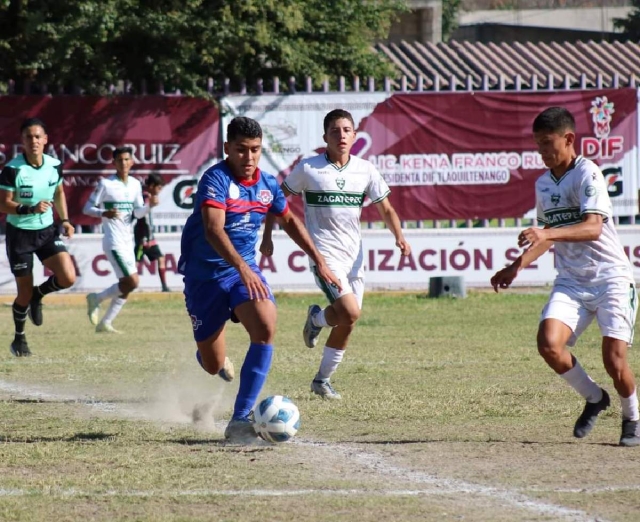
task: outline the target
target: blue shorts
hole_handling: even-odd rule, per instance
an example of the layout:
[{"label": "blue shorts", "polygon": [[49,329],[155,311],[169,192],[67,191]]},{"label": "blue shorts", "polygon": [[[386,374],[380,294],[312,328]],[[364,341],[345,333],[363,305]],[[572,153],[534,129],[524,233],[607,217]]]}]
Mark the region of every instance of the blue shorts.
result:
[{"label": "blue shorts", "polygon": [[[217,280],[199,281],[184,279],[185,287],[184,291],[187,311],[191,319],[196,342],[204,341],[220,329],[232,316],[233,310],[238,306],[250,300],[248,292],[237,271],[225,277]],[[252,270],[259,276],[268,289],[270,300],[275,303],[275,299],[265,278],[257,267],[251,266]]]}]

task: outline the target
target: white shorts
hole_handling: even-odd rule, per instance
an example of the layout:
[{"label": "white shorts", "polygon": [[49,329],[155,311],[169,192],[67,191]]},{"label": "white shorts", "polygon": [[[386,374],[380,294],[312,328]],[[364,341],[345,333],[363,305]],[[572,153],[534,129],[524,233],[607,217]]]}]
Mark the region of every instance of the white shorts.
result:
[{"label": "white shorts", "polygon": [[567,325],[573,332],[568,345],[573,346],[595,317],[602,335],[625,341],[630,345],[632,344],[637,310],[637,293],[634,285],[627,282],[615,282],[589,287],[577,287],[560,284],[554,286],[548,302],[542,311],[540,321],[547,319],[557,319]]},{"label": "white shorts", "polygon": [[133,247],[130,249],[105,250],[105,255],[111,264],[118,279],[132,275],[137,273],[137,269],[134,250]]},{"label": "white shorts", "polygon": [[364,271],[361,269],[353,269],[349,270],[343,267],[333,266],[328,263],[329,267],[341,283],[342,290],[340,291],[336,286],[326,283],[323,279],[319,278],[315,270],[315,266],[311,266],[311,270],[313,274],[317,285],[324,293],[330,303],[334,303],[340,297],[350,294],[354,294],[357,300],[359,308],[362,309],[364,293]]}]

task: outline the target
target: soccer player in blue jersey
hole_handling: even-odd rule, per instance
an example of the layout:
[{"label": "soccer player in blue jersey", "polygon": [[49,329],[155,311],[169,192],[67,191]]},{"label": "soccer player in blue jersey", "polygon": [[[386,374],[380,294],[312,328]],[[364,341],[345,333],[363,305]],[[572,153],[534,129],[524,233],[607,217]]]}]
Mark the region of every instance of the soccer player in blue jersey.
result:
[{"label": "soccer player in blue jersey", "polygon": [[260,171],[258,167],[262,144],[262,130],[257,121],[244,117],[238,117],[229,122],[224,150],[227,159],[206,170],[199,182],[195,199],[194,212],[188,219],[182,234],[178,272],[184,275],[186,308],[191,319],[197,348],[197,358],[204,370],[213,375],[219,374],[224,380],[231,380],[232,369],[226,355],[224,333],[226,321],[230,319],[242,323],[250,338],[250,345],[240,373],[240,383],[232,418],[225,431],[225,437],[235,442],[248,442],[256,437],[250,414],[264,385],[271,364],[276,321],[275,300],[266,280],[259,270],[255,258],[258,231],[268,212],[274,214],[285,231],[310,257],[316,265],[318,274],[324,281],[339,288],[340,282],[327,266],[325,259],[317,250],[303,225],[289,210],[286,199],[275,177]]}]

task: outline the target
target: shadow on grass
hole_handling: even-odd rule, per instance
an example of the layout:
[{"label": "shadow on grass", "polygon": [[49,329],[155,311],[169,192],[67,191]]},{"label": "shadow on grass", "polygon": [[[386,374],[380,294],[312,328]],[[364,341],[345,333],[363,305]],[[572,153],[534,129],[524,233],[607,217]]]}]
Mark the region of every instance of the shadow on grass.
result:
[{"label": "shadow on grass", "polygon": [[0,435],[0,443],[15,443],[24,444],[50,442],[90,442],[110,439],[114,439],[117,435],[109,433],[97,432],[99,433],[77,433],[71,436],[39,436],[13,437]]}]

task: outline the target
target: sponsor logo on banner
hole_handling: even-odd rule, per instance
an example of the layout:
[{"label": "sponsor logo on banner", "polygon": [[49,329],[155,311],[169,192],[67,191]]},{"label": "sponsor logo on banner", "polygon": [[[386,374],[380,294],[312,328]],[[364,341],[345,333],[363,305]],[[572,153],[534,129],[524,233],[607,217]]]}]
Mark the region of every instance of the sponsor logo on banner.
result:
[{"label": "sponsor logo on banner", "polygon": [[623,195],[623,184],[622,167],[618,166],[613,166],[611,167],[603,167],[602,170],[607,188],[608,193],[610,197],[617,197]]},{"label": "sponsor logo on banner", "polygon": [[187,179],[189,180],[184,180],[177,183],[173,190],[173,200],[176,206],[181,209],[190,210],[194,209],[194,200],[198,182],[198,179]]},{"label": "sponsor logo on banner", "polygon": [[592,116],[594,134],[598,138],[604,138],[608,137],[611,131],[611,126],[612,116],[615,111],[613,102],[610,102],[606,96],[596,97],[591,103],[591,107],[590,112]]},{"label": "sponsor logo on banner", "polygon": [[608,100],[607,96],[599,96],[592,100],[591,105],[590,112],[592,120],[594,137],[586,137],[581,140],[581,154],[585,157],[594,160],[607,159],[611,159],[618,154],[624,152],[624,136],[610,136],[613,119],[613,115],[615,111],[614,103]]}]

